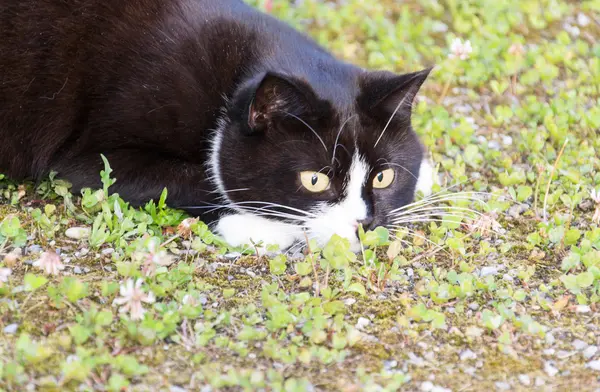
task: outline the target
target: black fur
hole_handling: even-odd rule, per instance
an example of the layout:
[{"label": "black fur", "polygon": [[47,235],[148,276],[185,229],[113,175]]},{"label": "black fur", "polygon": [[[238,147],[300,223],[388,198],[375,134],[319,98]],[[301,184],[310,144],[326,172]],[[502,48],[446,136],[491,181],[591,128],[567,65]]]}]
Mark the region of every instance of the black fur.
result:
[{"label": "black fur", "polygon": [[[273,18],[235,0],[0,0],[0,171],[14,178],[42,178],[52,169],[73,183],[75,189],[99,186],[100,154],[106,155],[118,180],[112,189],[136,205],[158,197],[165,186],[169,191],[169,204],[180,208],[224,203],[208,170],[212,140],[217,127],[224,138],[219,156],[220,176],[232,202],[255,200],[273,202],[307,210],[318,201],[334,202],[343,196],[343,180],[356,147],[374,168],[372,176],[381,168],[403,166],[413,174],[398,169],[392,187],[374,192],[368,182],[363,195],[369,202],[373,225],[384,224],[387,212],[411,201],[424,151],[410,125],[410,104],[430,70],[407,75],[367,71],[340,61],[305,36]],[[310,194],[301,188],[297,173],[301,170],[322,170],[332,177],[332,189],[321,194]],[[375,148],[375,143],[401,100],[405,101]],[[198,215],[205,209],[188,208]],[[204,220],[212,220],[215,216],[203,215]],[[316,131],[324,143],[311,131],[309,126]]]}]

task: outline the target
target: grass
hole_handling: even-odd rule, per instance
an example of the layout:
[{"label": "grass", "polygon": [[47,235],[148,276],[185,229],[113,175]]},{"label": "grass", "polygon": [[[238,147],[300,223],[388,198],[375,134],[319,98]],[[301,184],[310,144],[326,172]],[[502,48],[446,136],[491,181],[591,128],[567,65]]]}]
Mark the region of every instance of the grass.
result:
[{"label": "grass", "polygon": [[[600,41],[600,2],[563,0],[329,1],[306,0],[296,5],[274,0],[270,12],[308,33],[343,58],[366,67],[408,72],[436,64],[415,106],[414,125],[428,147],[441,180],[437,190],[490,193],[478,223],[445,219],[414,227],[418,234],[397,240],[385,229],[363,234],[364,251],[357,256],[348,251],[348,243],[338,238],[298,260],[227,248],[206,226],[166,207],[165,199],[135,211],[109,190],[112,182],[108,165],[102,174],[104,188],[71,196],[68,184],[53,176],[36,188],[0,177],[0,376],[0,391],[109,390],[283,390],[420,390],[424,391],[537,390],[596,390],[600,384],[599,318],[600,282],[600,199],[592,190],[600,191]],[[471,42],[472,50],[465,59],[449,56],[454,39]],[[126,308],[127,295],[141,295],[143,310]],[[450,198],[452,208],[478,205]]]}]

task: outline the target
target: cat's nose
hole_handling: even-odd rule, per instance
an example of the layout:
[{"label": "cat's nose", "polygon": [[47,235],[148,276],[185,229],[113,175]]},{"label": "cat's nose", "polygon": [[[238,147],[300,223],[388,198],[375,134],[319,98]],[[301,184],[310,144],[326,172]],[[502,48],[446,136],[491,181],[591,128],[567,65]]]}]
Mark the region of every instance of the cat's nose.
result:
[{"label": "cat's nose", "polygon": [[357,233],[358,231],[358,226],[361,225],[362,225],[364,231],[366,231],[371,230],[374,222],[374,217],[370,215],[364,219],[360,220],[358,220],[356,225]]}]

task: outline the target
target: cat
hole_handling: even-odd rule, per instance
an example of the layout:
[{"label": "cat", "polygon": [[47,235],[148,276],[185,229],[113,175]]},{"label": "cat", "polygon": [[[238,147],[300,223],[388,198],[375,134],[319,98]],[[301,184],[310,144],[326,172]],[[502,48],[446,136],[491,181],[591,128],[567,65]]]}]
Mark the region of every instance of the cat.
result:
[{"label": "cat", "polygon": [[416,191],[430,192],[433,170],[411,125],[411,105],[432,68],[404,74],[364,69],[340,60],[293,27],[238,0],[0,0],[0,171],[15,179],[28,178],[39,180],[52,171],[73,184],[73,191],[100,186],[101,154],[107,156],[117,180],[112,189],[135,206],[157,198],[165,186],[168,190],[168,204],[202,218],[231,245],[274,244],[283,249],[312,238],[322,245],[334,234],[347,238],[353,251],[361,249],[357,235],[359,224],[366,230],[388,225],[390,212],[413,201]]}]

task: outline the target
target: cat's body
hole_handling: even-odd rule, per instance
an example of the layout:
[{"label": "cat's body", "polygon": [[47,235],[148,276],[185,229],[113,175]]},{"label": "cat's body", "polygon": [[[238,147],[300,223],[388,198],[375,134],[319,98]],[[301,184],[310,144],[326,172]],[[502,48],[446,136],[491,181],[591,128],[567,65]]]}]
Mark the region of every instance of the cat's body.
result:
[{"label": "cat's body", "polygon": [[[0,171],[15,178],[41,178],[52,170],[73,183],[75,189],[99,186],[100,154],[106,155],[118,180],[112,189],[136,205],[158,197],[165,186],[169,190],[168,204],[199,214],[233,245],[262,241],[286,247],[306,236],[324,242],[333,232],[349,238],[356,250],[356,227],[360,222],[369,227],[386,224],[386,213],[412,201],[424,152],[410,125],[410,104],[429,71],[399,76],[383,72],[371,73],[340,61],[290,27],[235,0],[19,0],[0,0]],[[380,186],[387,175],[393,183],[374,189],[375,180]]]}]

